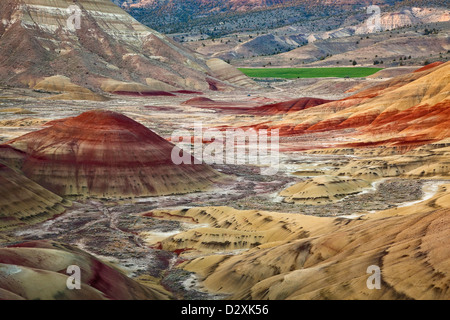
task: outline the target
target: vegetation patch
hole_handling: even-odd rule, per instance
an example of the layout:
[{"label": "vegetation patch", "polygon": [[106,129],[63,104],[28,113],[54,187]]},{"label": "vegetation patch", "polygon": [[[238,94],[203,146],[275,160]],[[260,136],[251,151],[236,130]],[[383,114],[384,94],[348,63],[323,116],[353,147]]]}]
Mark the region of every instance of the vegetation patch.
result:
[{"label": "vegetation patch", "polygon": [[367,77],[381,70],[383,68],[363,67],[322,67],[318,68],[239,68],[246,76],[257,78],[283,78],[287,79],[300,78],[323,78],[330,77],[347,78]]}]

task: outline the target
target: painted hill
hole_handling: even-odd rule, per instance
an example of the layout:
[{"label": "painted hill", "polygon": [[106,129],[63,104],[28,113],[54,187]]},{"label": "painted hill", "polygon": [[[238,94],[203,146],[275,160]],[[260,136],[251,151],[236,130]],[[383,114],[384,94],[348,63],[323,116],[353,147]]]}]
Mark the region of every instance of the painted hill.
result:
[{"label": "painted hill", "polygon": [[286,197],[284,201],[305,204],[322,204],[337,201],[349,195],[355,194],[360,192],[364,189],[368,188],[372,185],[364,180],[352,178],[345,178],[329,176],[321,176],[298,183],[280,192],[280,196]]},{"label": "painted hill", "polygon": [[[96,91],[112,80],[131,84],[127,91],[132,91],[133,84],[137,83],[141,85],[140,91],[159,90],[153,85],[162,83],[180,89],[208,90],[213,83],[216,88],[232,88],[232,83],[223,82],[215,76],[215,71],[208,66],[202,56],[182,47],[163,35],[142,25],[109,0],[80,1],[64,0],[53,2],[38,0],[6,0],[0,2],[0,38],[0,72],[2,76],[1,82],[6,85],[17,85],[33,87],[43,79],[57,75],[66,77],[76,85]],[[68,7],[75,5],[80,9],[80,29],[71,30],[66,23],[70,16],[66,11]]]},{"label": "painted hill", "polygon": [[351,134],[358,142],[349,145],[354,146],[367,146],[374,145],[397,146],[408,145],[415,146],[443,139],[449,136],[448,125],[448,113],[450,101],[450,61],[421,71],[401,75],[379,83],[344,99],[330,102],[314,107],[287,114],[281,120],[275,116],[271,122],[264,118],[264,122],[252,126],[258,128],[279,128],[282,135],[299,135],[317,132],[325,132],[334,130],[355,129]]},{"label": "painted hill", "polygon": [[[174,217],[189,217],[202,224],[208,223],[210,227],[193,229],[166,239],[161,244],[163,248],[185,250],[183,255],[194,257],[179,267],[198,274],[202,280],[202,284],[209,292],[231,294],[230,299],[280,300],[289,299],[365,299],[373,300],[388,299],[448,299],[450,295],[448,266],[450,259],[450,252],[444,244],[450,235],[447,231],[450,222],[447,186],[442,187],[437,195],[419,207],[397,208],[366,216],[362,219],[327,218],[253,210],[238,211],[232,208],[220,207],[193,208],[168,212],[154,211],[155,216]],[[370,266],[378,266],[381,271],[381,290],[370,290],[367,286],[367,280],[371,274],[367,271]],[[211,254],[220,249],[221,254]],[[240,252],[235,249],[250,249]],[[198,251],[204,253],[198,258]]]},{"label": "painted hill", "polygon": [[[100,300],[169,300],[170,294],[157,284],[145,286],[129,278],[120,271],[85,252],[75,247],[59,243],[47,241],[32,241],[14,245],[0,249],[0,299],[13,300]],[[66,283],[70,274],[66,273],[70,265],[76,265],[80,267],[81,277],[81,290],[68,290]]]},{"label": "painted hill", "polygon": [[217,173],[205,164],[185,164],[175,165],[170,158],[174,145],[159,136],[144,126],[121,114],[109,111],[95,110],[86,112],[76,117],[53,122],[53,125],[42,130],[30,133],[8,142],[13,147],[24,152],[26,156],[19,168],[27,177],[59,195],[110,197],[126,197],[164,195],[202,190],[218,177]]},{"label": "painted hill", "polygon": [[70,202],[65,200],[53,193],[45,189],[28,178],[5,165],[0,162],[0,229],[14,227],[42,221],[62,213],[71,205]]},{"label": "painted hill", "polygon": [[251,110],[254,114],[258,115],[269,114],[267,115],[284,114],[291,113],[303,110],[321,105],[331,101],[317,98],[310,98],[306,97],[302,98],[262,106],[255,108]]}]

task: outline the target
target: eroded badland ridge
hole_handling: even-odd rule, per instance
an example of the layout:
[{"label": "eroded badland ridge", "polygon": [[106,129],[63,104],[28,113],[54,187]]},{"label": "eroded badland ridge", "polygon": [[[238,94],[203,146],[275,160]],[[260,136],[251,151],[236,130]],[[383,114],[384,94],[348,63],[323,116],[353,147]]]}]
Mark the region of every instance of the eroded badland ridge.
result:
[{"label": "eroded badland ridge", "polygon": [[[314,2],[310,10],[328,9],[321,16],[267,29],[266,35],[242,28],[238,33],[234,18],[251,18],[299,9],[305,1],[219,1],[213,6],[209,1],[187,2],[204,15],[205,28],[217,17],[232,31],[212,36],[198,29],[200,19],[192,22],[192,30],[168,36],[142,24],[109,0],[82,1],[2,0],[0,11],[0,299],[279,299],[450,299],[450,232],[450,79],[448,9],[436,0],[423,7],[421,1],[380,1],[382,28],[375,33],[363,29],[367,15],[354,1]],[[382,69],[366,77],[334,77],[273,79],[250,78],[233,66],[317,67],[374,66],[374,60],[383,61]],[[226,132],[276,134],[277,160],[265,163],[261,157],[247,157],[261,140],[232,140],[233,161],[229,161]],[[71,290],[67,285],[69,265],[81,270],[81,290]],[[132,1],[126,11],[142,13],[158,1]],[[381,271],[380,287],[373,289],[368,283],[371,267]],[[80,12],[80,28],[69,28],[66,20],[76,12]],[[269,51],[283,43],[291,43],[282,53]],[[250,143],[249,151],[240,153],[239,145]],[[178,10],[178,0],[163,3]],[[215,162],[204,156],[213,149]],[[80,11],[65,11],[74,4]],[[319,24],[330,22],[329,31]]]}]

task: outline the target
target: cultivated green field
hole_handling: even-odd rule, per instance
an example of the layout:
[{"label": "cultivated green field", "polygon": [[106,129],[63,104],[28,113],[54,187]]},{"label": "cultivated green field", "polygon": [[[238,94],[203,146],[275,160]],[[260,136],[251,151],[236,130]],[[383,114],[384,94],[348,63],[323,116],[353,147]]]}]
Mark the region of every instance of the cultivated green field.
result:
[{"label": "cultivated green field", "polygon": [[250,77],[261,78],[284,78],[288,79],[297,78],[315,78],[336,77],[343,78],[348,77],[352,78],[359,77],[365,77],[374,74],[383,68],[361,67],[324,67],[322,68],[239,68],[243,73]]}]

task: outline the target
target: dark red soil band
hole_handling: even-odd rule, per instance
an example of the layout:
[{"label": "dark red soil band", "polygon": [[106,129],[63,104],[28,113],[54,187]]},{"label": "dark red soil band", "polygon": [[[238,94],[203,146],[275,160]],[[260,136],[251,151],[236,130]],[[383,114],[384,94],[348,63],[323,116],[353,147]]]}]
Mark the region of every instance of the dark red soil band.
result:
[{"label": "dark red soil band", "polygon": [[174,94],[169,92],[163,91],[154,91],[140,92],[120,91],[115,91],[111,93],[118,95],[133,96],[177,96]]}]

